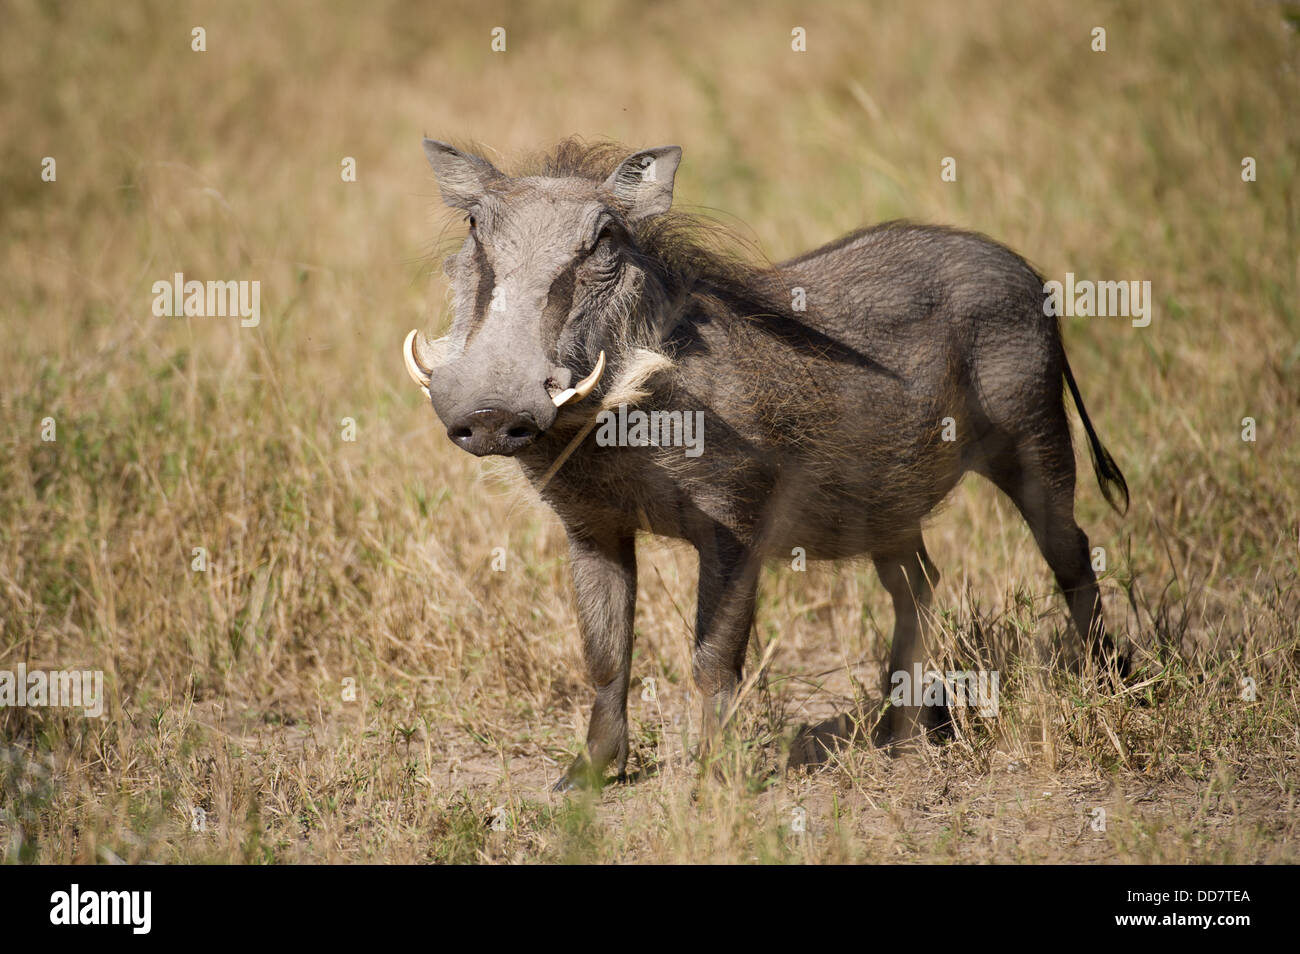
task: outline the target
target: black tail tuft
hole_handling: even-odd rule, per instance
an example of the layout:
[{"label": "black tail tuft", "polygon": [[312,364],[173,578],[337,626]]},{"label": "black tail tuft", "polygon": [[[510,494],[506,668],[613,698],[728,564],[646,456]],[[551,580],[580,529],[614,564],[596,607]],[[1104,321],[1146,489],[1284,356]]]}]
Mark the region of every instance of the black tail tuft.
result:
[{"label": "black tail tuft", "polygon": [[1082,399],[1068,362],[1062,354],[1065,380],[1082,421],[1089,441],[1089,449],[1095,474],[1104,497],[1115,511],[1123,515],[1128,511],[1130,499],[1128,487],[1124,477],[1114,459],[1099,440],[1084,406]]}]

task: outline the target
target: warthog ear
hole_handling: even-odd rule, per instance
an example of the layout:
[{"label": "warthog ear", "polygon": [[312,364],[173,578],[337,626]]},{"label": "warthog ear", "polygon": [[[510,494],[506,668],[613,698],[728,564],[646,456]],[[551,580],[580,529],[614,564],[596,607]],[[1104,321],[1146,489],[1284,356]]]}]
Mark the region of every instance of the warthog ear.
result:
[{"label": "warthog ear", "polygon": [[681,149],[677,146],[665,146],[640,151],[625,159],[603,185],[627,211],[628,218],[632,221],[666,212],[671,208],[675,173],[681,158]]},{"label": "warthog ear", "polygon": [[503,174],[488,162],[480,157],[460,151],[446,143],[429,139],[423,139],[423,148],[436,176],[444,202],[453,208],[468,209],[496,181],[504,178]]}]

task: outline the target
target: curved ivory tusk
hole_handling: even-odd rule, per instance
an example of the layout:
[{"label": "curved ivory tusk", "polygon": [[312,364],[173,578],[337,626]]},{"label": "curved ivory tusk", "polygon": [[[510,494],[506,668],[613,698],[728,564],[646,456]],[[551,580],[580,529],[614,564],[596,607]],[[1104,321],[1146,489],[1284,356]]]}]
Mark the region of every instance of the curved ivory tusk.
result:
[{"label": "curved ivory tusk", "polygon": [[571,401],[580,401],[589,395],[598,383],[604,372],[606,362],[605,351],[601,350],[595,367],[590,374],[575,385],[561,392],[553,397],[554,404],[558,409]]},{"label": "curved ivory tusk", "polygon": [[421,366],[414,352],[417,330],[412,329],[406,337],[403,347],[403,355],[406,369],[414,382],[419,385],[425,396],[429,398],[428,385],[432,374]]}]

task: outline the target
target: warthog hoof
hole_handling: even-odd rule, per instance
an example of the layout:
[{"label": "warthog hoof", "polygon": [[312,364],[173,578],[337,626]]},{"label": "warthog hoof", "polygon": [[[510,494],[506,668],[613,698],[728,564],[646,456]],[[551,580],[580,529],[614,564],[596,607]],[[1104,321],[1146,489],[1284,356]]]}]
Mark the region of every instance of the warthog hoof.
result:
[{"label": "warthog hoof", "polygon": [[552,792],[561,793],[583,790],[593,790],[598,791],[611,782],[627,783],[627,773],[622,772],[612,777],[606,777],[603,770],[596,770],[585,758],[577,758],[566,773],[552,787]]}]

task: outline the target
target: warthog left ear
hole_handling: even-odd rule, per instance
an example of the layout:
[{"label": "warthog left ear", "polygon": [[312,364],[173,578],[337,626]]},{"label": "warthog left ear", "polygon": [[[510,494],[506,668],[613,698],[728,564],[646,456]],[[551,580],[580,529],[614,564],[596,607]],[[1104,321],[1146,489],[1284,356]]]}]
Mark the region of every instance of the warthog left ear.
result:
[{"label": "warthog left ear", "polygon": [[603,185],[626,210],[628,218],[632,221],[667,212],[671,207],[675,174],[681,158],[681,148],[675,145],[642,150],[625,159]]},{"label": "warthog left ear", "polygon": [[446,143],[424,138],[423,147],[427,158],[435,173],[444,202],[454,208],[469,210],[484,192],[496,181],[506,177],[486,160],[469,153],[465,153]]}]

